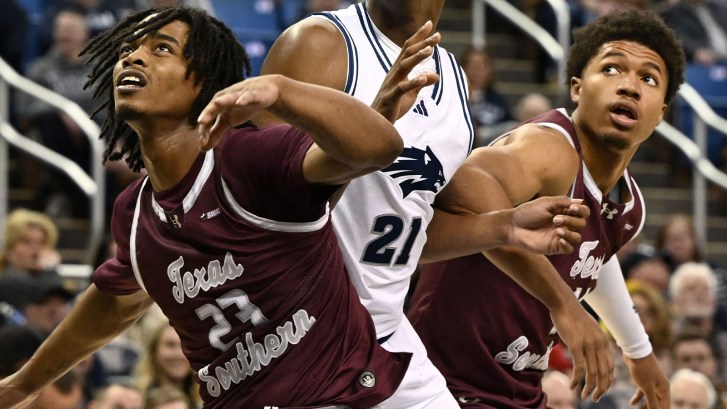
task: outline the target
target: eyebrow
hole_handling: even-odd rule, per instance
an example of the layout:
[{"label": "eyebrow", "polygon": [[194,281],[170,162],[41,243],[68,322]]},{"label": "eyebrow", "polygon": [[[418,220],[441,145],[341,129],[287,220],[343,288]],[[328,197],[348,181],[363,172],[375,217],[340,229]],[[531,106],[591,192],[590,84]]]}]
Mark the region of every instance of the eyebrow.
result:
[{"label": "eyebrow", "polygon": [[[604,55],[602,59],[605,59],[609,57],[626,57],[626,56],[623,52],[619,51],[609,51]],[[653,63],[653,62],[648,61],[643,64],[648,67],[652,68],[658,72],[658,73],[663,75],[662,71],[658,64]]]},{"label": "eyebrow", "polygon": [[[148,33],[154,39],[159,39],[167,41],[172,43],[181,48],[181,44],[175,37],[162,33],[158,31],[152,31]],[[130,44],[137,45],[141,40],[145,36],[143,36],[131,41],[124,41],[125,44]]]}]

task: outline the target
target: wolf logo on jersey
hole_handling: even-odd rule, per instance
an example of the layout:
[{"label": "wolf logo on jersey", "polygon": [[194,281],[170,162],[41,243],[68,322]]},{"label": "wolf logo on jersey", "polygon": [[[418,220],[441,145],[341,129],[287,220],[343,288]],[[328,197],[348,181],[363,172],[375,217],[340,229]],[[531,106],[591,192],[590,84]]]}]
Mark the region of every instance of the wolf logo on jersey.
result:
[{"label": "wolf logo on jersey", "polygon": [[442,165],[429,146],[427,146],[425,151],[414,147],[405,147],[398,159],[388,167],[380,171],[387,174],[393,179],[406,178],[399,182],[404,199],[412,192],[418,190],[424,190],[436,193],[446,182]]}]

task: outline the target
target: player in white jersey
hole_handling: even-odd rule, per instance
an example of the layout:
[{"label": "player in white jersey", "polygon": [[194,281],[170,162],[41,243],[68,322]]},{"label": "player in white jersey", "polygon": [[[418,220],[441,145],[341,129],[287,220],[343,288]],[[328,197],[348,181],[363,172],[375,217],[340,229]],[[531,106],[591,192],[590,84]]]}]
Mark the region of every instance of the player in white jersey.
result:
[{"label": "player in white jersey", "polygon": [[[426,239],[426,229],[435,212],[432,206],[436,194],[441,191],[472,149],[474,131],[469,113],[466,79],[454,56],[438,46],[439,34],[429,35],[434,23],[438,20],[444,0],[433,0],[389,2],[370,0],[342,10],[315,14],[287,30],[271,49],[262,69],[263,74],[276,73],[342,90],[375,107],[380,86],[383,92],[410,73],[411,78],[421,77],[422,85],[395,125],[404,140],[405,148],[399,158],[387,168],[351,183],[333,209],[333,221],[349,274],[363,303],[372,315],[379,340],[387,350],[414,352],[407,375],[393,398],[381,404],[381,408],[457,408],[457,404],[448,391],[443,378],[426,356],[426,350],[403,313],[403,305],[412,275],[421,256]],[[264,125],[272,119],[257,117],[256,124]],[[397,79],[396,69],[402,70],[404,77]]]}]

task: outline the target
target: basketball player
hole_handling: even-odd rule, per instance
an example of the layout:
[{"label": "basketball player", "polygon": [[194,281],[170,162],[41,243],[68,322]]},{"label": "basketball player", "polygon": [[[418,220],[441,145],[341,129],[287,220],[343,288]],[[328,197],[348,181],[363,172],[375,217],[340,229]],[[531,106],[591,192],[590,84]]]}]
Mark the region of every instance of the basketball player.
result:
[{"label": "basketball player", "polygon": [[[570,95],[576,106],[570,115],[565,109],[549,111],[499,138],[491,146],[474,151],[438,200],[440,206],[479,212],[509,207],[539,196],[569,194],[592,209],[585,229],[581,231],[583,240],[572,254],[543,257],[506,248],[486,252],[487,257],[473,255],[425,266],[408,315],[426,345],[431,358],[446,377],[448,386],[462,407],[495,408],[546,408],[546,399],[539,384],[543,371],[547,369],[549,352],[559,337],[547,308],[501,271],[547,269],[556,270],[578,298],[586,301],[599,314],[622,349],[633,380],[638,389],[631,404],[641,400],[650,409],[669,407],[669,383],[659,368],[647,336],[629,297],[615,252],[638,233],[644,224],[644,207],[640,191],[626,168],[639,145],[651,135],[684,79],[684,51],[670,29],[652,12],[635,11],[606,17],[574,32],[574,42],[568,55],[567,72],[570,79]],[[608,383],[587,383],[581,395],[597,400],[606,391]],[[433,237],[449,228],[435,223],[429,228]],[[432,240],[430,251],[436,253],[437,240]],[[588,371],[585,379],[599,375]]]},{"label": "basketball player", "polygon": [[[136,12],[84,48],[95,65],[89,83],[105,101],[108,115],[101,134],[109,140],[104,160],[124,158],[132,169],[145,168],[149,176],[131,185],[116,200],[111,227],[118,246],[118,256],[102,265],[93,275],[93,283],[70,313],[25,367],[0,383],[0,407],[9,408],[29,397],[126,329],[156,301],[180,336],[185,354],[195,371],[206,408],[259,409],[275,407],[371,407],[389,397],[403,378],[410,356],[387,352],[377,344],[373,325],[347,277],[328,214],[327,200],[343,182],[390,164],[402,150],[402,140],[390,122],[368,106],[340,92],[274,75],[243,80],[243,67],[249,72],[248,58],[230,30],[201,10],[177,7]],[[292,123],[259,130],[253,128],[229,129],[264,108]],[[413,79],[397,89],[420,87],[421,79]],[[357,136],[362,132],[370,136],[365,141]]]},{"label": "basketball player", "polygon": [[[387,107],[381,100],[397,82],[418,74],[427,78],[427,85],[415,96],[412,109],[392,118],[405,143],[404,151],[391,166],[351,182],[332,212],[334,225],[350,277],[362,301],[373,317],[379,342],[389,351],[405,351],[414,353],[407,375],[396,394],[401,399],[384,402],[383,408],[448,408],[457,407],[442,377],[426,356],[426,351],[404,314],[403,305],[412,275],[421,259],[430,259],[422,250],[427,239],[427,226],[435,214],[455,232],[440,241],[449,244],[450,257],[475,253],[496,245],[513,244],[526,249],[546,253],[569,252],[572,236],[548,248],[534,246],[517,233],[504,238],[498,232],[513,222],[494,214],[456,216],[435,210],[432,206],[436,195],[444,188],[470,152],[474,135],[467,102],[467,81],[454,56],[438,45],[441,35],[433,33],[445,0],[368,0],[338,11],[316,14],[296,24],[283,33],[271,49],[262,67],[262,73],[280,73],[302,81],[323,85],[344,91],[381,111]],[[566,344],[589,352],[575,357],[576,364],[604,372],[607,365],[594,356],[608,354],[607,341],[595,322],[578,304],[570,289],[553,272],[546,277],[537,271],[526,274],[536,278],[524,285],[551,308],[560,321]],[[278,121],[264,112],[253,120],[260,126]],[[564,203],[540,202],[546,215]],[[583,206],[573,206],[570,216],[585,216]],[[600,376],[608,382],[610,374]]]}]

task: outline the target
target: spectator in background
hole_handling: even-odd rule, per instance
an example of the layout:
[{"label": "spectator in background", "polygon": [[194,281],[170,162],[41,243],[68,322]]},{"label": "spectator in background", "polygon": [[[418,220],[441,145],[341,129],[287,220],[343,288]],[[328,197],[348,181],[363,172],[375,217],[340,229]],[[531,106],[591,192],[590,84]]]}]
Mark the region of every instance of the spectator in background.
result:
[{"label": "spectator in background", "polygon": [[547,408],[552,409],[576,409],[578,404],[578,399],[576,391],[570,388],[570,377],[562,372],[555,370],[550,370],[545,372],[541,381],[544,394],[547,396]]},{"label": "spectator in background", "polygon": [[0,328],[0,379],[7,377],[22,367],[42,343],[43,339],[37,332],[27,327],[23,326],[6,325]]},{"label": "spectator in background", "polygon": [[721,406],[715,406],[717,402],[717,395],[714,387],[706,376],[699,372],[684,368],[675,372],[670,379],[671,409],[713,409]]},{"label": "spectator in background", "polygon": [[[26,75],[30,79],[78,104],[83,110],[90,114],[94,108],[91,89],[84,90],[84,84],[90,71],[79,54],[89,37],[89,29],[83,14],[79,11],[68,9],[58,13],[53,21],[53,45],[49,51],[31,64]],[[18,103],[18,113],[21,130],[31,134],[35,134],[45,146],[72,160],[88,172],[90,168],[90,151],[88,139],[78,124],[66,114],[40,100],[21,93]],[[45,180],[37,187],[37,207],[54,216],[68,215],[83,211],[78,206],[85,205],[85,201],[73,200],[74,196],[83,200],[83,195],[73,194],[79,190],[65,177],[53,171],[44,175]]]},{"label": "spectator in background", "polygon": [[142,409],[143,405],[141,393],[135,386],[125,383],[113,383],[97,390],[94,398],[88,404],[87,409]]},{"label": "spectator in background", "polygon": [[703,263],[687,262],[678,267],[671,278],[669,286],[669,293],[674,317],[674,328],[678,331],[695,330],[710,336],[714,331],[714,318],[717,306],[717,279],[713,271],[708,265]]},{"label": "spectator in background", "polygon": [[[465,50],[460,59],[461,65],[467,77],[470,91],[470,106],[472,119],[480,134],[486,132],[487,128],[506,122],[513,121],[513,117],[506,97],[495,89],[496,75],[494,63],[488,51],[470,46]],[[477,143],[480,147],[488,141],[480,141],[479,137]]]},{"label": "spectator in background", "polygon": [[636,249],[626,254],[621,262],[622,271],[625,278],[631,281],[636,281],[647,284],[654,288],[664,298],[668,296],[669,283],[671,276],[671,270],[660,255],[656,252],[654,248],[649,246],[641,246]]},{"label": "spectator in background", "polygon": [[657,234],[655,241],[656,248],[663,253],[673,272],[682,263],[691,261],[698,262],[703,260],[703,255],[697,239],[691,216],[680,214],[669,217],[661,227]]},{"label": "spectator in background", "polygon": [[45,337],[53,330],[68,313],[70,309],[70,302],[75,295],[64,287],[59,276],[48,275],[36,278],[7,276],[0,277],[0,300],[13,306],[24,316],[25,324],[38,332]]},{"label": "spectator in background", "polygon": [[679,369],[686,368],[699,372],[707,376],[714,385],[721,385],[722,379],[714,349],[709,340],[706,336],[698,332],[690,331],[676,334],[671,349],[671,362],[673,371],[678,371]]},{"label": "spectator in background", "polygon": [[499,124],[478,129],[478,143],[488,144],[497,137],[503,134],[523,122],[553,109],[552,101],[543,94],[534,92],[524,95],[517,103],[514,110],[515,117],[511,120],[499,123]]},{"label": "spectator in background", "polygon": [[193,381],[193,372],[182,350],[180,338],[174,329],[167,322],[163,322],[149,338],[135,372],[137,382],[145,402],[149,397],[152,389],[163,386],[171,386],[180,390],[184,395],[187,402],[192,408],[202,406],[197,384]]},{"label": "spectator in background", "polygon": [[669,352],[672,342],[672,334],[671,319],[668,306],[664,298],[660,292],[647,283],[629,279],[627,282],[627,288],[634,304],[634,307],[648,335],[658,361],[664,373],[670,373],[670,367]]},{"label": "spectator in background", "polygon": [[144,409],[187,409],[189,408],[185,394],[177,388],[168,385],[151,389],[144,404]]},{"label": "spectator in background", "polygon": [[7,215],[3,244],[3,248],[0,252],[0,275],[5,276],[25,277],[26,276],[37,277],[57,274],[52,270],[60,261],[60,256],[56,250],[56,246],[58,239],[58,229],[51,219],[45,214],[25,209],[16,209]]},{"label": "spectator in background", "polygon": [[711,65],[721,61],[727,61],[727,3],[710,0],[679,0],[663,13],[664,20],[675,32],[682,42],[688,61],[696,63]]},{"label": "spectator in background", "polygon": [[75,369],[66,373],[53,383],[42,389],[40,393],[36,399],[23,409],[78,409],[82,407],[84,403],[83,396],[82,379]]}]

